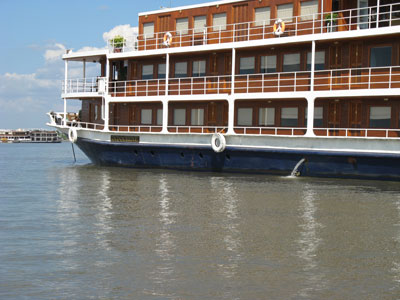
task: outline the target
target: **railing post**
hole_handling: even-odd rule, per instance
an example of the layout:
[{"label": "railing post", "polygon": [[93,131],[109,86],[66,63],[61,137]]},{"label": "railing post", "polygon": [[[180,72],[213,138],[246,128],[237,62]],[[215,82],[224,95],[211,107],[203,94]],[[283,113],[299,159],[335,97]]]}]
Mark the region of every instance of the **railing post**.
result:
[{"label": "railing post", "polygon": [[392,74],[392,67],[390,67],[389,78],[389,88],[391,88]]},{"label": "railing post", "polygon": [[181,78],[179,78],[178,81],[178,87],[179,93],[177,94],[181,95]]},{"label": "railing post", "polygon": [[217,94],[220,94],[220,78],[218,75],[217,80]]},{"label": "railing post", "polygon": [[280,92],[280,74],[282,73],[278,73],[278,92]]},{"label": "railing post", "polygon": [[296,16],[295,19],[295,36],[297,36],[298,26],[298,16]]},{"label": "railing post", "polygon": [[371,87],[371,68],[369,68],[368,83],[368,89],[372,88]]},{"label": "railing post", "polygon": [[193,77],[191,77],[191,84],[190,91],[190,95],[193,95]]},{"label": "railing post", "polygon": [[207,89],[206,82],[206,77],[203,77],[203,88],[204,94],[207,94],[207,90],[205,89]]},{"label": "railing post", "polygon": [[390,8],[389,15],[390,13],[389,21],[389,25],[391,28],[392,24],[392,11],[393,3],[392,5],[391,3]]},{"label": "railing post", "polygon": [[294,83],[294,90],[296,93],[297,81],[297,72],[295,72]]},{"label": "railing post", "polygon": [[127,81],[124,81],[124,95],[126,98],[127,94]]},{"label": "railing post", "polygon": [[263,40],[265,37],[265,21],[264,19],[263,24],[262,38]]},{"label": "railing post", "polygon": [[246,78],[247,76],[247,84],[246,82],[247,89],[247,93],[249,93],[249,76],[251,75],[247,74]]}]

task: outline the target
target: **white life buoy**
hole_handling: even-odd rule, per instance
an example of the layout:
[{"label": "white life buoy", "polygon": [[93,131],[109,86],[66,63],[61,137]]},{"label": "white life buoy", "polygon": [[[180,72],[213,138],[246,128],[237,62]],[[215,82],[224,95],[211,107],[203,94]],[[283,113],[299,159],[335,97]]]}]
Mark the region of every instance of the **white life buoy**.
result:
[{"label": "white life buoy", "polygon": [[72,143],[76,143],[78,137],[77,130],[76,128],[71,127],[69,130],[68,135],[69,141]]},{"label": "white life buoy", "polygon": [[226,147],[226,141],[224,135],[223,135],[220,133],[216,133],[212,135],[211,144],[212,148],[215,152],[219,153],[224,151]]},{"label": "white life buoy", "polygon": [[167,47],[169,47],[172,43],[172,34],[170,32],[166,32],[168,33],[165,33],[163,40],[163,44]]},{"label": "white life buoy", "polygon": [[275,21],[273,28],[274,35],[279,36],[283,34],[285,30],[285,24],[283,20],[281,19],[279,19]]}]

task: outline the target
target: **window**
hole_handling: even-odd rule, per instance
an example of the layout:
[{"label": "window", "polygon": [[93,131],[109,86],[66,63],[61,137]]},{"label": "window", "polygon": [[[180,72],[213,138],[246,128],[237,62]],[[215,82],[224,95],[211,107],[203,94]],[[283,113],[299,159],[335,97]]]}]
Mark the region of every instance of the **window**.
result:
[{"label": "window", "polygon": [[316,14],[318,14],[318,0],[312,0],[314,1],[301,2],[301,7],[300,12],[301,20],[312,20],[317,18]]},{"label": "window", "polygon": [[193,61],[192,70],[192,76],[195,77],[201,77],[206,75],[206,62],[205,60],[201,60],[199,61]]},{"label": "window", "polygon": [[206,27],[206,16],[195,16],[194,19],[194,32],[196,33],[203,32],[205,27]]},{"label": "window", "polygon": [[253,109],[251,108],[238,108],[237,119],[237,125],[240,126],[252,126],[252,121]]},{"label": "window", "polygon": [[256,8],[255,11],[255,26],[259,26],[268,25],[270,24],[270,8],[268,7],[262,7],[260,8]]},{"label": "window", "polygon": [[218,14],[214,14],[213,17],[213,29],[211,30],[215,31],[226,30],[226,13],[220,13]]},{"label": "window", "polygon": [[[324,70],[325,68],[325,51],[319,51],[315,52],[315,70]],[[308,52],[307,55],[307,71],[311,71],[311,52]]]},{"label": "window", "polygon": [[392,47],[390,46],[385,46],[381,47],[375,47],[371,48],[370,59],[370,67],[383,67],[390,66],[392,65],[391,61],[392,55]]},{"label": "window", "polygon": [[290,107],[288,108],[282,108],[281,111],[281,126],[284,127],[297,127],[298,125],[298,108],[296,107]]},{"label": "window", "polygon": [[283,72],[293,72],[300,71],[301,68],[300,63],[300,53],[295,53],[293,54],[284,54],[283,67]]},{"label": "window", "polygon": [[153,65],[143,65],[142,68],[142,79],[144,80],[153,79]]},{"label": "window", "polygon": [[158,67],[158,77],[159,79],[163,79],[166,78],[166,64],[159,64]]},{"label": "window", "polygon": [[[323,127],[323,107],[314,107],[314,128],[317,127]],[[308,110],[308,108],[306,108],[305,111],[305,126],[307,126]]]},{"label": "window", "polygon": [[204,109],[202,108],[191,109],[191,125],[194,126],[200,126],[204,125]]},{"label": "window", "polygon": [[240,74],[254,74],[255,72],[255,57],[244,57],[240,58]]},{"label": "window", "polygon": [[178,78],[187,77],[187,62],[179,62],[175,63],[175,78]]},{"label": "window", "polygon": [[259,111],[259,125],[262,126],[274,126],[275,124],[275,108],[267,107],[269,108],[260,108]]},{"label": "window", "polygon": [[370,107],[370,118],[369,122],[370,128],[390,128],[391,124],[391,107]]},{"label": "window", "polygon": [[157,109],[157,116],[156,125],[161,126],[163,121],[163,110],[161,109]]},{"label": "window", "polygon": [[177,126],[182,126],[186,125],[186,109],[174,109],[174,113],[173,124]]},{"label": "window", "polygon": [[269,56],[261,56],[261,73],[275,73],[276,71],[277,60],[277,56],[276,55],[273,55]]},{"label": "window", "polygon": [[144,23],[143,26],[143,33],[146,39],[147,38],[154,38],[154,23],[152,22],[148,23]]},{"label": "window", "polygon": [[176,19],[176,30],[178,35],[181,34],[183,35],[188,34],[188,18],[178,18],[180,19]]},{"label": "window", "polygon": [[146,125],[151,125],[152,123],[152,109],[142,109],[141,112],[141,124]]},{"label": "window", "polygon": [[278,5],[277,8],[277,17],[278,19],[282,19],[285,22],[292,22],[293,18],[293,4],[285,4],[281,5]]}]

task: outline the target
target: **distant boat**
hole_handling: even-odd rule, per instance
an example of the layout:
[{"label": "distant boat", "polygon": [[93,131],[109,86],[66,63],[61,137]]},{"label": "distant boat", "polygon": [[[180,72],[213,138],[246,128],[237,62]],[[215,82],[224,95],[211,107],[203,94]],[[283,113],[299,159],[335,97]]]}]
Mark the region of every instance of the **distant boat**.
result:
[{"label": "distant boat", "polygon": [[0,139],[1,143],[59,143],[63,140],[60,135],[57,131],[39,130],[40,129],[29,130],[25,130],[20,129],[16,130],[0,130]]}]

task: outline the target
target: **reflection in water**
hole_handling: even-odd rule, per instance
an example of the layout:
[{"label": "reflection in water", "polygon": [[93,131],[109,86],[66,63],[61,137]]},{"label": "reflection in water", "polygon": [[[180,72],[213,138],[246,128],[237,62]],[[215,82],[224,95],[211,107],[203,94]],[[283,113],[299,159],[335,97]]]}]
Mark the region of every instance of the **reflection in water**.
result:
[{"label": "reflection in water", "polygon": [[315,191],[307,183],[304,187],[304,193],[301,200],[300,210],[302,223],[299,225],[301,229],[300,236],[298,241],[299,247],[297,254],[303,261],[303,270],[307,284],[304,285],[304,288],[299,291],[299,296],[306,298],[310,297],[310,292],[323,289],[325,285],[324,282],[324,277],[318,265],[318,260],[317,253],[322,241],[318,235],[318,231],[322,226],[316,219],[317,207],[315,201]]},{"label": "reflection in water", "polygon": [[150,274],[152,281],[159,284],[159,288],[163,289],[159,291],[154,290],[153,295],[163,295],[167,286],[174,280],[174,276],[176,263],[175,256],[176,258],[176,244],[175,237],[171,231],[171,225],[176,224],[176,213],[171,211],[171,200],[169,196],[170,193],[166,174],[162,174],[159,181],[159,192],[160,196],[159,205],[160,212],[159,213],[159,220],[161,227],[157,239],[155,252],[161,260]]},{"label": "reflection in water", "polygon": [[[397,236],[394,237],[394,240],[396,244],[400,244],[400,199],[398,199],[395,204],[396,204],[396,206],[398,214],[398,218],[399,220],[397,224],[394,225],[397,227]],[[394,280],[398,285],[400,282],[400,260],[396,260],[398,261],[393,261],[393,264],[392,271],[394,275]]]},{"label": "reflection in water", "polygon": [[[231,279],[237,275],[240,262],[242,260],[240,230],[239,231],[240,219],[238,208],[239,201],[235,189],[233,182],[227,181],[230,178],[218,177],[211,177],[210,180],[213,192],[214,195],[218,195],[218,201],[220,201],[222,205],[221,217],[225,217],[222,221],[225,234],[223,238],[225,248],[227,252],[226,263],[219,264],[218,267],[221,275],[227,279]],[[225,289],[224,294],[225,298],[230,299],[234,299],[234,295],[232,295],[233,290]]]}]

